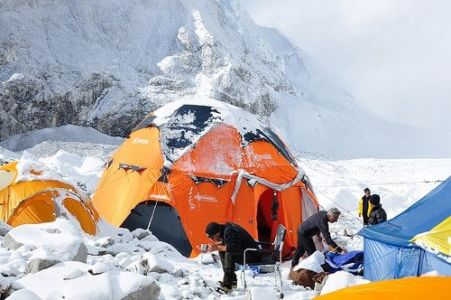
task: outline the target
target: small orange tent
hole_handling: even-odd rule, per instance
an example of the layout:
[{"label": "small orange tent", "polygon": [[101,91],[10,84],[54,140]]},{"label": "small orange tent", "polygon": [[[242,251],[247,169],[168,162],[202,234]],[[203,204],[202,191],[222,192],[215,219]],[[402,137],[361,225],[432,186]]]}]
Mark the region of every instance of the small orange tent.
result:
[{"label": "small orange tent", "polygon": [[0,219],[12,226],[17,226],[23,224],[41,223],[54,221],[56,216],[67,213],[76,218],[84,231],[90,234],[96,234],[96,224],[98,216],[90,202],[83,197],[79,191],[71,185],[60,180],[54,175],[48,175],[52,172],[42,165],[36,162],[28,160],[22,160],[0,166]]},{"label": "small orange tent", "polygon": [[451,277],[408,277],[408,278],[389,280],[359,285],[335,291],[316,298],[315,299],[327,300],[330,299],[347,299],[352,300],[357,299],[368,300],[393,299],[400,300],[423,299],[447,299],[451,294]]},{"label": "small orange tent", "polygon": [[243,226],[256,240],[273,241],[278,223],[285,225],[288,230],[285,242],[284,255],[290,254],[297,244],[297,228],[301,221],[318,210],[318,204],[308,179],[279,137],[254,116],[241,109],[218,101],[211,100],[206,103],[199,104],[191,101],[178,101],[164,106],[144,119],[117,150],[108,164],[93,196],[93,204],[100,216],[115,225],[130,228],[150,228],[158,238],[171,244],[186,256],[199,254],[197,245],[208,242],[204,232],[206,224],[212,221],[223,222],[231,221]]}]

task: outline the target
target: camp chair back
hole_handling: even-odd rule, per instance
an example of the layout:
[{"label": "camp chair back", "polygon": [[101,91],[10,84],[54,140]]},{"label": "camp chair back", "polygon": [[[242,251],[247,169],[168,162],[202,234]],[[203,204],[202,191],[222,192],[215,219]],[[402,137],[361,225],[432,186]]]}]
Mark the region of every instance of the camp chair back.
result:
[{"label": "camp chair back", "polygon": [[[246,260],[248,252],[254,252],[261,253],[263,256],[262,263],[252,264],[254,266],[266,266],[270,264],[274,264],[274,270],[275,288],[279,282],[279,287],[281,288],[283,284],[280,269],[280,265],[282,262],[282,251],[287,230],[282,224],[279,224],[277,230],[275,238],[273,244],[258,242],[258,248],[249,248],[245,249],[243,257],[243,265],[241,269],[241,288],[246,289],[247,285],[245,271],[249,264],[248,264]],[[271,261],[265,261],[264,257],[270,257]]]}]

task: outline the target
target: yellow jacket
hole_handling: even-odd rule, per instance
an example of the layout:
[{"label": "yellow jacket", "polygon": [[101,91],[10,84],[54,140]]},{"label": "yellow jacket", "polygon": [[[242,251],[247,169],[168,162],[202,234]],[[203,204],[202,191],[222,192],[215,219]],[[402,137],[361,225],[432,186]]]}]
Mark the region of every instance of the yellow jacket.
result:
[{"label": "yellow jacket", "polygon": [[[363,197],[361,197],[358,206],[358,214],[360,218],[362,216],[364,212],[363,211]],[[371,203],[368,200],[368,208],[366,212],[365,212],[367,217],[369,217],[372,207],[373,207]]]}]

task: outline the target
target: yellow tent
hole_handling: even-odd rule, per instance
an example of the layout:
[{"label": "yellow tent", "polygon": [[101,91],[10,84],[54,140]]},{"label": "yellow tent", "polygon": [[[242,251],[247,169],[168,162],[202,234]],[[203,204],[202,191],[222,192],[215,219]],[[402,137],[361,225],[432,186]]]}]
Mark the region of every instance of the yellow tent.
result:
[{"label": "yellow tent", "polygon": [[411,241],[419,245],[427,247],[440,252],[446,255],[451,256],[451,217],[448,217],[443,221],[429,231],[427,232],[416,235]]},{"label": "yellow tent", "polygon": [[448,299],[451,294],[451,277],[409,277],[407,278],[399,279],[375,282],[367,284],[359,285],[343,289],[315,298],[320,300],[335,299],[348,299],[346,300],[361,299],[369,300],[373,299],[377,300],[386,299],[406,300],[417,299]]},{"label": "yellow tent", "polygon": [[98,216],[90,202],[72,185],[56,179],[56,176],[49,176],[50,170],[46,169],[43,165],[27,160],[23,160],[7,164],[0,167],[0,220],[5,222],[12,226],[17,226],[23,224],[41,223],[54,221],[57,216],[69,213],[78,220],[82,229],[87,233],[92,234],[96,234],[96,224]]}]

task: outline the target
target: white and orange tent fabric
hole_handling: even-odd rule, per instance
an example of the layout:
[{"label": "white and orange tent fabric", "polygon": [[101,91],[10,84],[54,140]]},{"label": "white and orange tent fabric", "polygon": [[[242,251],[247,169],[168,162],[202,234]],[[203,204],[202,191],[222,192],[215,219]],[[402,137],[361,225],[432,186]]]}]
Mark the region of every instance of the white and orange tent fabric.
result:
[{"label": "white and orange tent fabric", "polygon": [[18,225],[48,222],[54,221],[59,216],[64,214],[68,217],[73,217],[79,222],[80,226],[86,233],[95,234],[98,216],[89,200],[77,189],[72,185],[63,181],[60,176],[43,165],[35,161],[24,159],[19,161],[11,162],[0,167],[0,219],[13,227]]},{"label": "white and orange tent fabric", "polygon": [[254,116],[239,108],[212,99],[201,103],[188,100],[181,100],[169,104],[152,113],[139,124],[110,159],[93,196],[93,204],[100,216],[115,225],[130,228],[150,228],[159,239],[170,243],[186,256],[199,254],[197,246],[208,241],[204,232],[206,224],[212,221],[222,223],[231,221],[243,226],[256,240],[271,241],[275,236],[277,225],[281,223],[287,227],[288,231],[285,242],[284,255],[295,249],[297,241],[297,227],[305,218],[318,211],[318,204],[308,179],[282,141],[273,131]]}]

